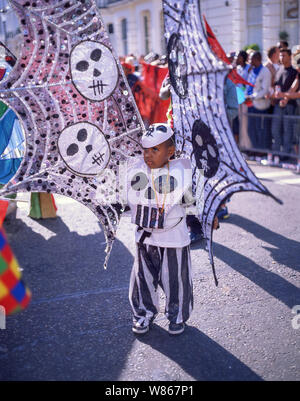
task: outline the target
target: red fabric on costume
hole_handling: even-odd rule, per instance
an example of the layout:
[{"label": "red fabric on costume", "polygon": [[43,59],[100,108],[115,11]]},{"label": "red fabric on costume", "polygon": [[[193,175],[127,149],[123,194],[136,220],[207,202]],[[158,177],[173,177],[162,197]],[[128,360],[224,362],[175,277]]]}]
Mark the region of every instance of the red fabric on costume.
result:
[{"label": "red fabric on costume", "polygon": [[253,87],[254,87],[254,85],[250,83],[240,76],[236,70],[237,69],[232,69],[228,75],[228,77],[234,84],[238,84],[249,85]]},{"label": "red fabric on costume", "polygon": [[5,74],[6,70],[5,68],[0,68],[0,80],[2,80]]},{"label": "red fabric on costume", "polygon": [[[217,57],[218,57],[224,62],[229,65],[231,64],[224,50],[216,38],[204,15],[203,16],[207,33],[207,38],[211,48]],[[234,84],[238,84],[249,85],[254,87],[255,86],[244,79],[244,78],[240,76],[236,70],[237,69],[233,69],[229,74],[228,77]]]},{"label": "red fabric on costume", "polygon": [[3,222],[5,218],[9,202],[7,201],[0,200],[0,227],[2,227]]},{"label": "red fabric on costume", "polygon": [[151,121],[153,119],[152,115],[154,111],[156,104],[156,94],[151,88],[147,87],[143,81],[137,81],[132,88],[132,92],[134,96],[136,103],[140,113],[143,120]]},{"label": "red fabric on costume", "polygon": [[125,70],[125,68],[128,69],[132,74],[134,71],[134,66],[128,63],[122,62],[121,63],[122,66]]},{"label": "red fabric on costume", "polygon": [[161,100],[158,96],[156,103],[155,111],[153,115],[153,120],[151,123],[151,124],[161,122],[167,122],[167,116],[166,116],[169,106],[170,102],[169,98],[168,100]]},{"label": "red fabric on costume", "polygon": [[171,100],[161,100],[159,97],[159,92],[163,81],[168,72],[168,68],[163,68],[142,62],[143,70],[142,74],[143,80],[138,82],[133,86],[132,91],[136,101],[138,108],[143,119],[148,121],[150,125],[157,122],[167,122],[166,114]]},{"label": "red fabric on costume", "polygon": [[203,14],[204,23],[205,21],[205,26],[207,34],[207,38],[211,48],[217,57],[218,57],[223,61],[228,64],[230,64],[230,62],[224,50],[216,38],[204,15]]},{"label": "red fabric on costume", "polygon": [[143,81],[148,87],[152,89],[158,94],[160,90],[162,83],[168,72],[168,68],[166,68],[142,62],[143,70],[142,74],[143,80]]}]

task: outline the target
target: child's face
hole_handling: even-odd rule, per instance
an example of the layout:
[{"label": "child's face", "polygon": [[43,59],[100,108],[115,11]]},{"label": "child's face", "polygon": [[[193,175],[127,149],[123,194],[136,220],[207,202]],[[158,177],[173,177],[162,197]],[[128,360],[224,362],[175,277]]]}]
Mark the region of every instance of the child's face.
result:
[{"label": "child's face", "polygon": [[175,146],[169,146],[165,143],[163,143],[150,148],[144,148],[144,160],[148,167],[152,169],[160,168],[164,166],[169,161],[170,157],[174,154],[175,150]]}]

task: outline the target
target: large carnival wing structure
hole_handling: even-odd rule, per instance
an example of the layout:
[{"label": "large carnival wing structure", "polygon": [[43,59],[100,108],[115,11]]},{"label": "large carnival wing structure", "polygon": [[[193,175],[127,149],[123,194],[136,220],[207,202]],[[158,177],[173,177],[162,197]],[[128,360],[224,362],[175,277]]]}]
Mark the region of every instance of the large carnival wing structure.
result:
[{"label": "large carnival wing structure", "polygon": [[[216,285],[217,281],[214,268],[212,245],[213,221],[220,205],[235,192],[246,191],[254,191],[271,196],[279,202],[260,182],[251,170],[240,152],[235,141],[227,118],[224,100],[224,83],[229,71],[229,67],[216,57],[212,51],[205,36],[200,14],[199,0],[163,0],[164,17],[170,75],[174,124],[177,152],[191,158],[193,171],[193,189],[196,196],[199,215],[204,234],[207,240],[210,259],[213,269]],[[204,180],[204,193],[203,202],[200,192]]]},{"label": "large carnival wing structure", "polygon": [[13,178],[1,191],[1,196],[9,193],[30,191],[56,193],[68,196],[82,203],[94,212],[103,226],[109,250],[112,244],[122,209],[116,197],[119,189],[118,174],[119,166],[130,157],[141,153],[138,137],[142,134],[144,127],[132,95],[117,57],[113,50],[94,0],[33,0],[12,0],[10,3],[18,15],[24,36],[21,53],[17,63],[7,79],[0,84],[0,98],[17,113],[25,133],[26,145],[25,155],[19,169]]}]

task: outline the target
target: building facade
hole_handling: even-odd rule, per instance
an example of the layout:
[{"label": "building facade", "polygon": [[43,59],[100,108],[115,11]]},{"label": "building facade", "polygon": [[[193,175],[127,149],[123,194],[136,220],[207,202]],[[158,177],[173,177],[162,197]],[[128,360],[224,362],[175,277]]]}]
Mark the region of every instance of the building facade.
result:
[{"label": "building facade", "polygon": [[119,55],[126,55],[132,53],[138,56],[147,54],[151,51],[161,54],[165,52],[164,28],[163,21],[162,4],[160,0],[101,0],[97,3],[99,7],[113,46]]},{"label": "building facade", "polygon": [[[287,39],[291,48],[300,43],[300,0],[200,0],[201,13],[205,15],[209,23],[226,52],[237,51],[250,44],[257,44],[262,51],[266,52],[269,47],[276,44],[279,40],[280,34]],[[136,55],[146,54],[150,51],[161,54],[165,53],[165,45],[163,27],[162,4],[161,0],[98,0],[98,5],[101,9],[103,18],[111,37],[112,42],[119,55],[132,53]]]},{"label": "building facade", "polygon": [[[277,44],[280,35],[288,35],[288,41],[291,48],[300,43],[300,0],[200,0],[201,13],[205,15],[209,23],[226,52],[241,50],[245,45],[258,44],[261,50],[265,52],[271,46]],[[162,6],[162,0],[95,0],[101,11],[102,16],[114,48],[120,56],[133,53],[137,56],[144,55],[152,51],[159,54],[165,54],[165,45]],[[19,23],[7,0],[0,0],[0,40],[9,46],[12,51],[18,55],[20,43],[20,35]]]}]

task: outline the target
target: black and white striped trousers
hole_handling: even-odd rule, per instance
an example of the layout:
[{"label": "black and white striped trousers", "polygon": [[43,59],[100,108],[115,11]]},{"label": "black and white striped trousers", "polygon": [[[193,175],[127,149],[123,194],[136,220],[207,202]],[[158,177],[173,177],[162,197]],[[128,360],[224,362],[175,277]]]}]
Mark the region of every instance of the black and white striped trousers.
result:
[{"label": "black and white striped trousers", "polygon": [[182,248],[165,248],[149,245],[136,243],[136,257],[131,273],[129,293],[129,298],[135,320],[141,322],[145,319],[147,323],[155,317],[159,310],[158,284],[164,291],[166,298],[165,315],[170,322],[175,323],[185,322],[189,317],[193,308],[193,297],[191,267],[190,246]]}]

